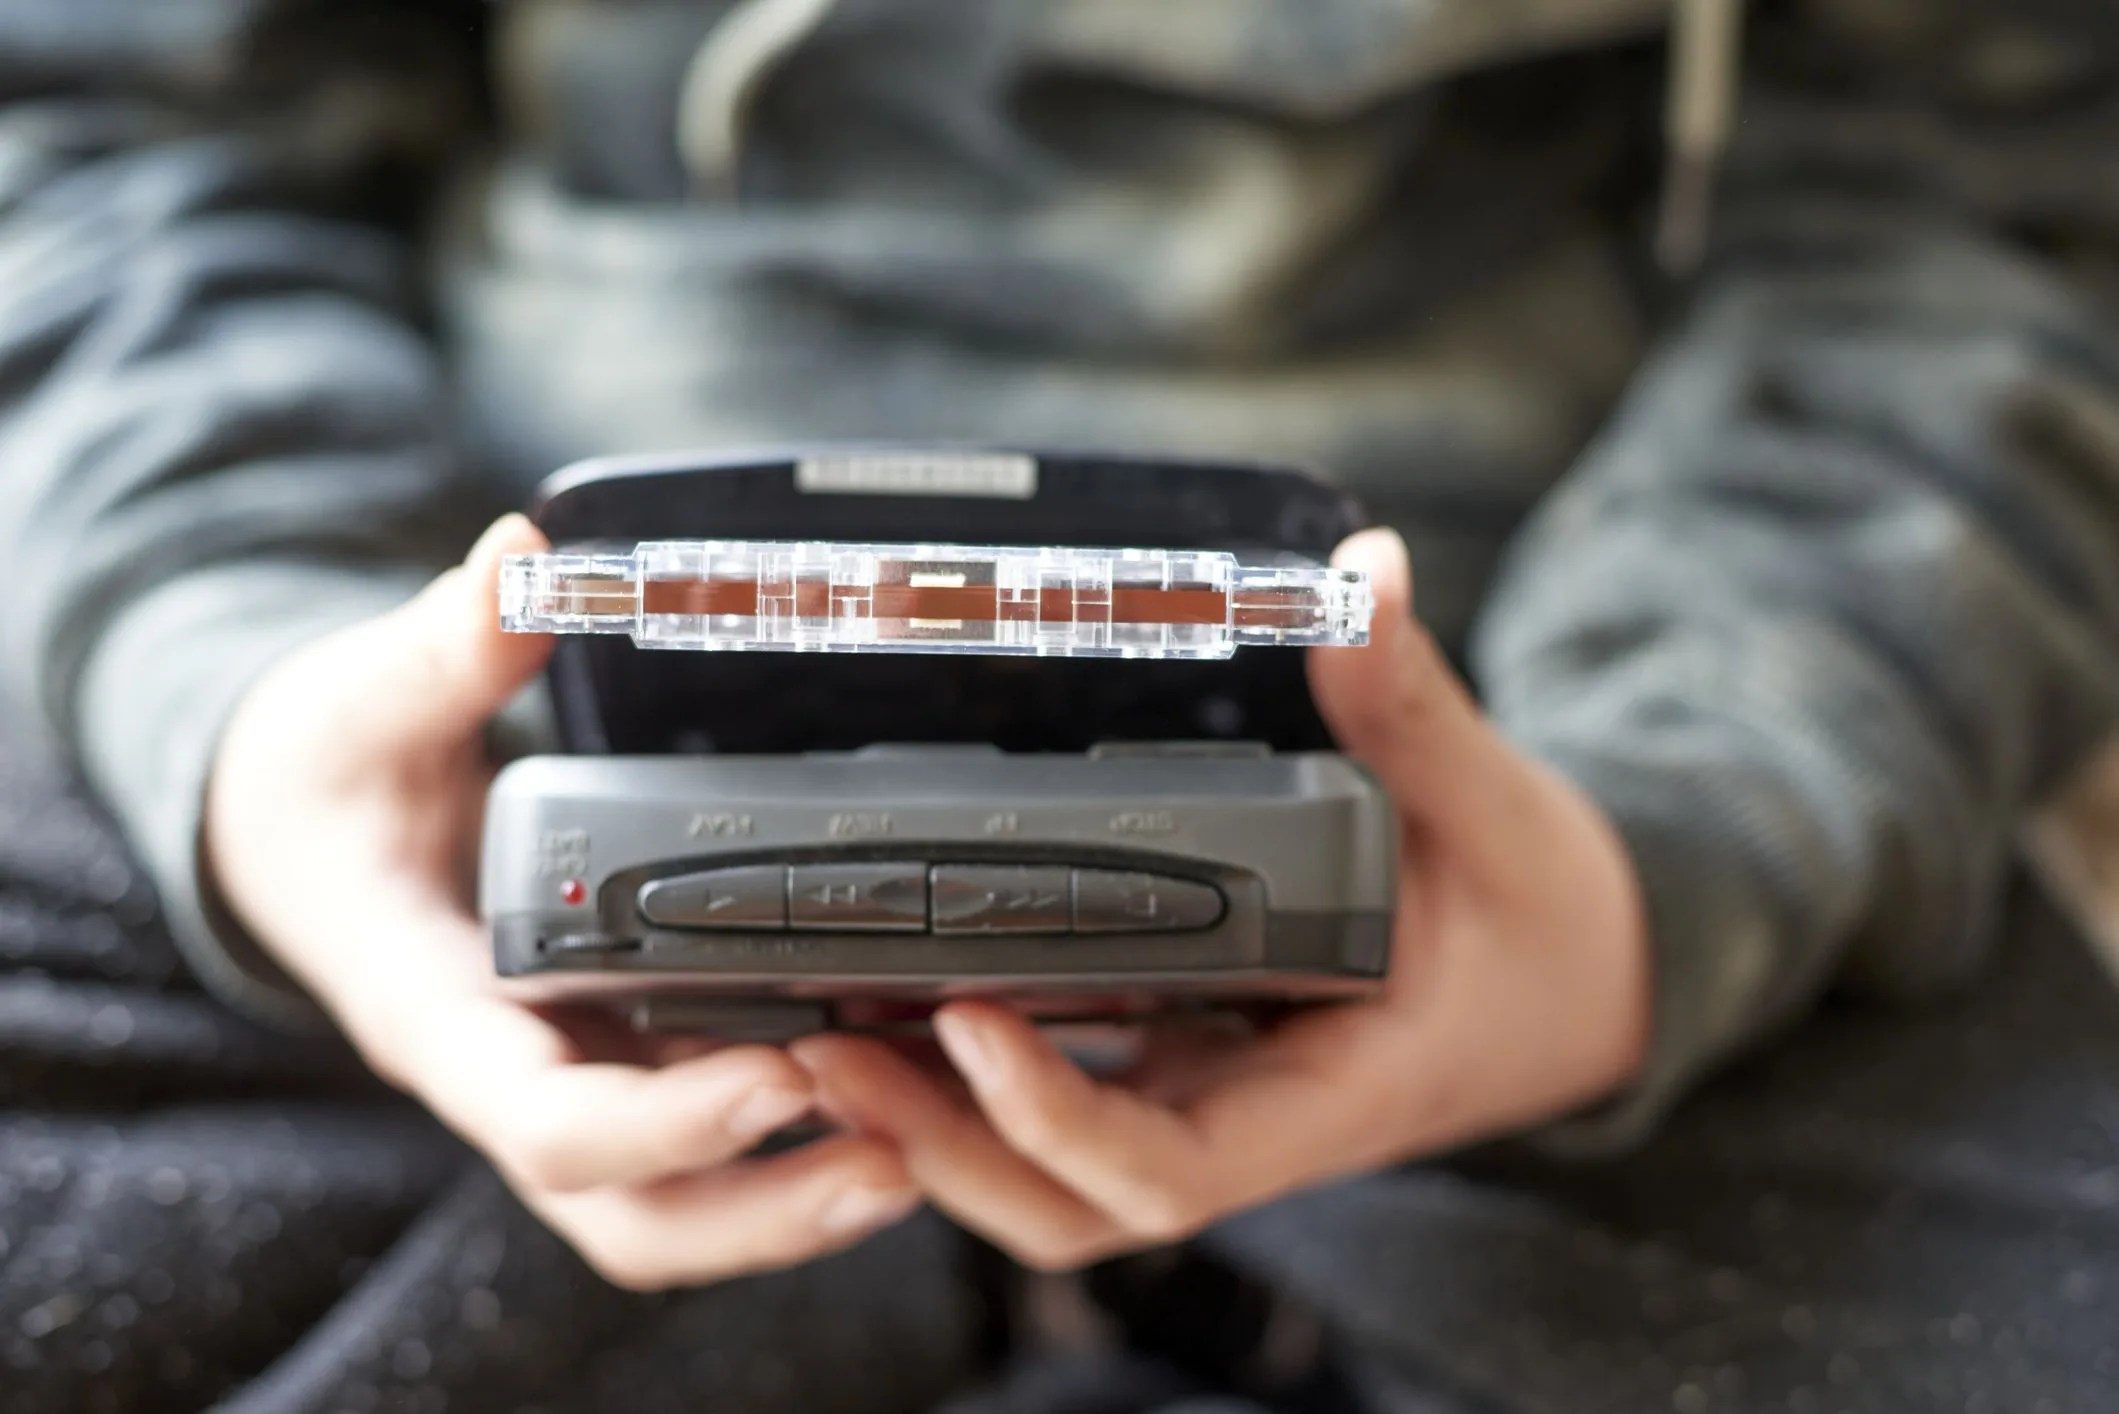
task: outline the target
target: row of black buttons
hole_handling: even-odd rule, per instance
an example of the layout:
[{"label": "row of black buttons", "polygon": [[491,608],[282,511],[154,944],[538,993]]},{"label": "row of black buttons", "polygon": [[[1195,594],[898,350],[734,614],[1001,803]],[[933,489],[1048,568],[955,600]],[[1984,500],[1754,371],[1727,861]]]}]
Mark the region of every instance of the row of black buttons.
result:
[{"label": "row of black buttons", "polygon": [[637,901],[642,918],[662,928],[755,931],[803,930],[954,934],[1163,932],[1208,928],[1221,919],[1226,904],[1219,890],[1202,882],[1147,873],[1061,866],[903,863],[738,866],[654,880],[641,887]]}]

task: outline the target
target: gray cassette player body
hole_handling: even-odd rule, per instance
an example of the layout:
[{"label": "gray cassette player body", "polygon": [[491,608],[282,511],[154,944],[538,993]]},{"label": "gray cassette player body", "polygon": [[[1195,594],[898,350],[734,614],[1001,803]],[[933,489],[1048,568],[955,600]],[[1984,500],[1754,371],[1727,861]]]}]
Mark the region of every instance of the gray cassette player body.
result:
[{"label": "gray cassette player body", "polygon": [[893,747],[846,754],[702,757],[534,757],[507,766],[490,792],[480,901],[507,984],[533,999],[621,1004],[651,1028],[777,1035],[862,1023],[963,994],[1008,995],[1053,1018],[1359,996],[1378,987],[1388,961],[1397,843],[1389,804],[1374,780],[1343,756],[1132,744],[1081,755],[1008,754],[970,747]]}]

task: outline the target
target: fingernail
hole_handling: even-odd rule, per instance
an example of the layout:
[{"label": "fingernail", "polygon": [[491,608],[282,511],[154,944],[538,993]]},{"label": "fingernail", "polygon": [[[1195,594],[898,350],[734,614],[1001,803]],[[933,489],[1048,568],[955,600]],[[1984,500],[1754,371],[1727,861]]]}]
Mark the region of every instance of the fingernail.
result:
[{"label": "fingernail", "polygon": [[783,1088],[761,1088],[746,1096],[729,1114],[724,1126],[732,1137],[744,1141],[760,1139],[792,1122],[809,1107],[809,1097],[800,1092]]},{"label": "fingernail", "polygon": [[1406,606],[1409,613],[1417,610],[1417,577],[1414,572],[1410,548],[1402,533],[1394,528],[1386,528],[1395,567],[1405,586],[1406,594]]},{"label": "fingernail", "polygon": [[960,1015],[944,1011],[936,1014],[932,1022],[938,1038],[954,1065],[974,1085],[989,1085],[996,1077],[995,1056],[977,1028]]},{"label": "fingernail", "polygon": [[1335,568],[1357,568],[1379,555],[1387,559],[1394,577],[1406,585],[1407,610],[1412,610],[1415,591],[1415,584],[1409,547],[1402,534],[1391,526],[1375,526],[1356,532],[1340,543],[1330,560]]},{"label": "fingernail", "polygon": [[518,512],[511,512],[502,516],[486,528],[466,554],[464,564],[476,563],[488,546],[513,537],[522,525],[527,522],[527,517]]},{"label": "fingernail", "polygon": [[820,1215],[819,1222],[824,1231],[837,1235],[876,1229],[893,1223],[908,1215],[919,1204],[920,1196],[916,1189],[881,1189],[859,1188],[843,1192],[829,1202]]}]

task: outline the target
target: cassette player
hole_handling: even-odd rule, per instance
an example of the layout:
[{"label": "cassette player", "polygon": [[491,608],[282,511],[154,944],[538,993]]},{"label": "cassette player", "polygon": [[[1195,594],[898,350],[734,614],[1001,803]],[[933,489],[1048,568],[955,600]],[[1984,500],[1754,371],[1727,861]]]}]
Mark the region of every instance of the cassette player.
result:
[{"label": "cassette player", "polygon": [[500,975],[527,1000],[613,1007],[644,1029],[774,1039],[816,1030],[915,1028],[941,999],[1001,995],[1048,1022],[1267,1010],[1372,993],[1388,966],[1397,845],[1389,802],[1363,769],[1333,752],[1308,698],[1299,646],[1365,642],[1367,585],[1323,562],[1363,518],[1344,495],[1291,471],[1236,465],[952,449],[830,448],[705,459],[661,458],[592,462],[555,477],[534,510],[554,549],[505,568],[501,617],[512,630],[560,633],[548,677],[564,750],[504,767],[488,798],[479,894]]},{"label": "cassette player", "polygon": [[1006,755],[989,748],[898,747],[838,755],[672,759],[533,758],[508,767],[494,786],[483,898],[502,975],[545,980],[547,996],[608,995],[654,1028],[773,1034],[894,1022],[954,994],[1002,994],[1051,1019],[1316,999],[1366,992],[1384,972],[1394,876],[1390,812],[1369,778],[1336,755],[1135,745],[1077,755]]}]

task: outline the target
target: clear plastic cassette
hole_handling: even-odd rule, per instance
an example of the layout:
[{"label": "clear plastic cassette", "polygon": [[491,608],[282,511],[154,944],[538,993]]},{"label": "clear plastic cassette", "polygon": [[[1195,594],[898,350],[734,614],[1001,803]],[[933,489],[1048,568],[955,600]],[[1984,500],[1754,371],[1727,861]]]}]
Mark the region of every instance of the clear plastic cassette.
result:
[{"label": "clear plastic cassette", "polygon": [[508,557],[500,588],[502,627],[522,633],[626,633],[643,647],[731,651],[932,652],[1150,658],[1222,659],[1241,646],[1356,646],[1367,641],[1373,598],[1365,574],[1308,563],[1245,564],[1227,552],[893,544],[687,540],[642,542],[630,553],[557,553]]}]

